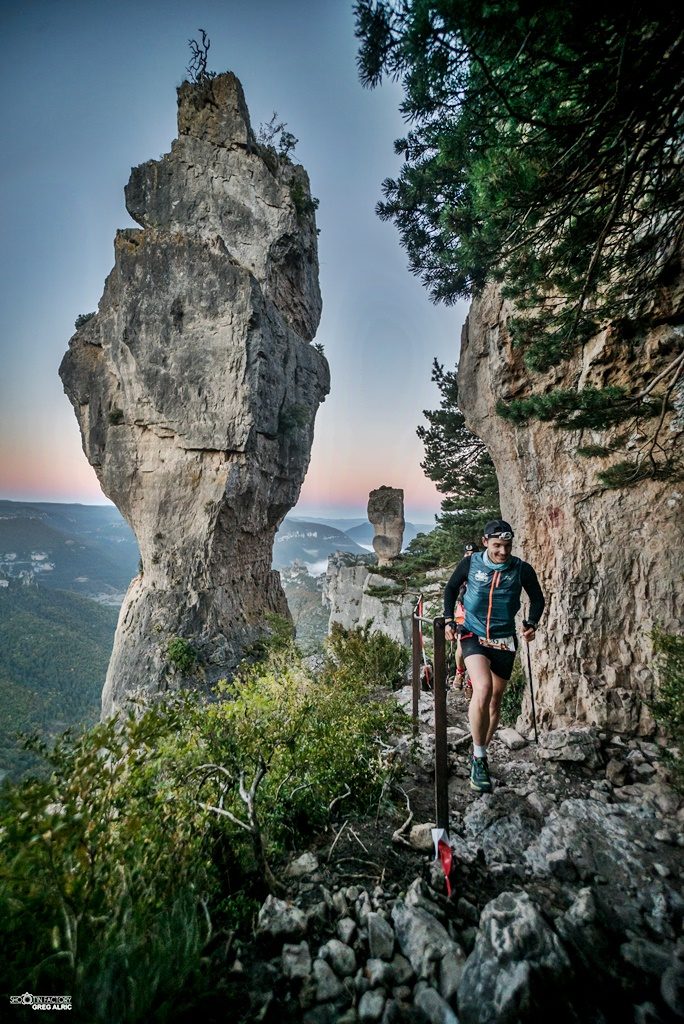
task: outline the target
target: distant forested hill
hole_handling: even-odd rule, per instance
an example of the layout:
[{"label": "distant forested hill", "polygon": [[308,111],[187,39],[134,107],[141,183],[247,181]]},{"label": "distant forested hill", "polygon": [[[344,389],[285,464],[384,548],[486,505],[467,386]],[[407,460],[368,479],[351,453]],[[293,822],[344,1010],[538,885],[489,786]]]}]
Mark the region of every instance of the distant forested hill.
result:
[{"label": "distant forested hill", "polygon": [[99,718],[101,691],[104,683],[118,616],[118,610],[68,592],[10,579],[8,587],[0,587],[0,776],[7,772],[11,777],[18,777],[35,763],[33,756],[21,750],[16,739],[17,731],[38,731],[47,738],[67,728],[91,725]]},{"label": "distant forested hill", "polygon": [[0,578],[30,578],[46,587],[63,589],[118,605],[137,571],[139,554],[134,534],[117,509],[110,506],[91,506],[75,504],[19,502],[0,500]]},{"label": "distant forested hill", "polygon": [[336,550],[362,554],[366,552],[343,531],[317,522],[290,519],[286,517],[276,534],[273,553],[273,568],[278,569],[291,565],[296,561],[309,565],[323,561]]}]

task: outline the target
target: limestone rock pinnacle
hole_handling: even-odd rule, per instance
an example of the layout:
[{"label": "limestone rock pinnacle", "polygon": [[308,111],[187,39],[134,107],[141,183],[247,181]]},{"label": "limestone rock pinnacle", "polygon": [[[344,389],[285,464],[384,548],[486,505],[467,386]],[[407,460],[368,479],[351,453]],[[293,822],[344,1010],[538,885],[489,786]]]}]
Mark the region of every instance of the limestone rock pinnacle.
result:
[{"label": "limestone rock pinnacle", "polygon": [[[141,227],[117,232],[114,263],[96,314],[79,327],[58,371],[80,424],[83,448],[106,493],[136,532],[144,570],[132,581],[122,607],[103,695],[103,718],[117,710],[133,692],[158,693],[180,684],[206,687],[229,672],[264,627],[268,612],[289,613],[278,575],[270,570],[274,531],[296,501],[309,463],[316,411],[330,389],[327,360],[311,344],[321,313],[314,206],[305,169],[255,142],[240,82],[228,72],[200,86],[185,82],[178,90],[178,136],[167,155],[133,169],[126,191],[126,207]],[[187,642],[192,669],[169,658],[169,644],[176,636]]]},{"label": "limestone rock pinnacle", "polygon": [[370,492],[367,512],[370,523],[374,526],[375,534],[373,541],[374,550],[378,558],[379,567],[388,565],[400,554],[405,525],[404,512],[404,490],[382,486]]}]

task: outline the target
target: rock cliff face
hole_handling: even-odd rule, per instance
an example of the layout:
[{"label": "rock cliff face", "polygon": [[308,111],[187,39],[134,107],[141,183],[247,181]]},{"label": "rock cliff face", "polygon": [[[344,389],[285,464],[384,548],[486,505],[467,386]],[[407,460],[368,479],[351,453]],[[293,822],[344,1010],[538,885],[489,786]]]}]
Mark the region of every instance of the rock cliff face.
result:
[{"label": "rock cliff face", "polygon": [[[309,461],[316,410],[330,388],[327,361],[311,344],[321,313],[314,207],[305,170],[255,142],[241,85],[231,73],[203,85],[182,84],[178,91],[178,136],[165,156],[133,169],[126,191],[127,209],[141,227],[117,232],[114,264],[97,311],[73,336],[59,372],[79,422],[84,450],[104,489],[136,533],[144,570],[132,582],[123,604],[103,696],[103,718],[114,712],[133,691],[160,692],[175,684],[208,685],[234,667],[244,648],[262,631],[266,612],[287,613],[287,605],[271,560],[274,531],[297,499]],[[185,666],[169,663],[168,643],[175,636],[187,641]]]},{"label": "rock cliff face", "polygon": [[[531,384],[519,351],[512,347],[506,324],[512,310],[492,285],[473,303],[463,332],[458,378],[458,399],[468,427],[487,443],[497,470],[503,516],[515,526],[514,551],[536,567],[549,604],[532,655],[538,718],[549,728],[581,721],[618,731],[650,732],[653,725],[646,703],[654,693],[655,676],[650,635],[655,625],[672,632],[682,628],[681,561],[684,522],[682,485],[648,480],[630,489],[608,490],[597,481],[596,471],[610,462],[575,455],[578,444],[605,443],[605,435],[562,431],[540,421],[517,427],[495,415],[496,402],[521,394]],[[672,324],[682,303],[681,289],[671,292],[654,319],[654,327],[639,344],[636,359],[611,329],[597,336],[568,364],[534,380],[534,391],[591,384],[601,387],[609,383],[641,387],[672,359],[682,342]],[[675,417],[668,417],[665,428],[676,433],[684,427]],[[529,725],[529,701],[526,697],[525,724]]]},{"label": "rock cliff face", "polygon": [[347,630],[365,626],[372,621],[372,630],[384,633],[401,644],[410,645],[412,638],[412,613],[416,597],[404,592],[398,583],[374,572],[374,556],[357,556],[344,552],[337,552],[329,557],[323,593],[323,603],[330,608],[329,633],[335,623]]}]

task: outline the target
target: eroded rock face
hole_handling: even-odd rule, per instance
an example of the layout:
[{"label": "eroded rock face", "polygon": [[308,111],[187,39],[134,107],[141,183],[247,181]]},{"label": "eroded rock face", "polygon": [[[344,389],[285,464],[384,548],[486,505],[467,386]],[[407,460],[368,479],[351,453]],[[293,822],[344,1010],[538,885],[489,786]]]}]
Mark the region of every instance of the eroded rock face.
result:
[{"label": "eroded rock face", "polygon": [[[496,286],[488,286],[472,306],[462,334],[458,400],[469,428],[485,441],[496,466],[503,517],[513,524],[516,534],[513,550],[535,566],[548,601],[542,625],[531,649],[538,721],[548,729],[583,723],[622,732],[649,733],[654,726],[646,703],[654,695],[655,675],[651,634],[656,624],[668,632],[682,631],[681,567],[671,553],[681,550],[684,539],[683,487],[669,481],[643,481],[635,487],[609,491],[598,482],[595,472],[611,462],[576,455],[578,445],[605,444],[607,435],[556,430],[552,424],[536,421],[519,427],[495,415],[496,402],[525,393],[533,382],[535,392],[558,387],[617,384],[638,389],[669,363],[682,343],[671,323],[682,303],[681,282],[663,300],[651,330],[640,342],[638,360],[610,329],[595,337],[571,362],[531,381],[519,351],[512,346],[507,326],[511,309]],[[681,418],[667,417],[665,430],[677,432],[684,428]],[[529,696],[527,692],[521,727],[531,725]]]},{"label": "eroded rock face", "polygon": [[412,618],[415,596],[405,593],[397,582],[373,572],[374,566],[373,556],[355,555],[345,552],[337,552],[329,556],[323,595],[323,603],[330,607],[329,633],[336,624],[347,630],[363,627],[372,622],[372,630],[383,633],[399,643],[410,646],[412,638]]},{"label": "eroded rock face", "polygon": [[373,546],[378,559],[379,566],[389,565],[400,554],[405,525],[404,510],[404,495],[402,489],[383,486],[370,492],[367,510],[368,518],[375,531]]},{"label": "eroded rock face", "polygon": [[[229,72],[200,87],[185,83],[178,89],[178,136],[167,155],[133,169],[126,191],[127,210],[142,227],[117,232],[114,263],[96,314],[73,335],[59,372],[79,422],[84,450],[106,493],[136,532],[144,571],[133,580],[123,603],[103,696],[103,718],[116,710],[133,691],[157,693],[177,684],[208,685],[234,667],[246,645],[258,636],[268,612],[288,613],[278,574],[271,571],[272,542],[278,525],[296,501],[309,461],[316,410],[330,388],[327,361],[311,344],[321,313],[314,209],[305,170],[255,143],[240,82]],[[196,658],[190,672],[169,662],[168,643],[175,636],[188,641]]]}]

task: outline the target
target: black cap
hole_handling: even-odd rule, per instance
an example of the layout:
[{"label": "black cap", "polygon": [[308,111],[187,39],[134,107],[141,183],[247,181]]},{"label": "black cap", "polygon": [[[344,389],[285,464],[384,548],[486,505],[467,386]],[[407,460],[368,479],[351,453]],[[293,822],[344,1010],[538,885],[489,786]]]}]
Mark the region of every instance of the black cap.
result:
[{"label": "black cap", "polygon": [[511,525],[505,521],[499,519],[488,522],[484,529],[484,536],[488,538],[498,536],[502,533],[510,533],[512,537],[514,533]]},{"label": "black cap", "polygon": [[472,543],[466,543],[464,546],[464,553],[473,552],[477,550],[476,545]]}]

